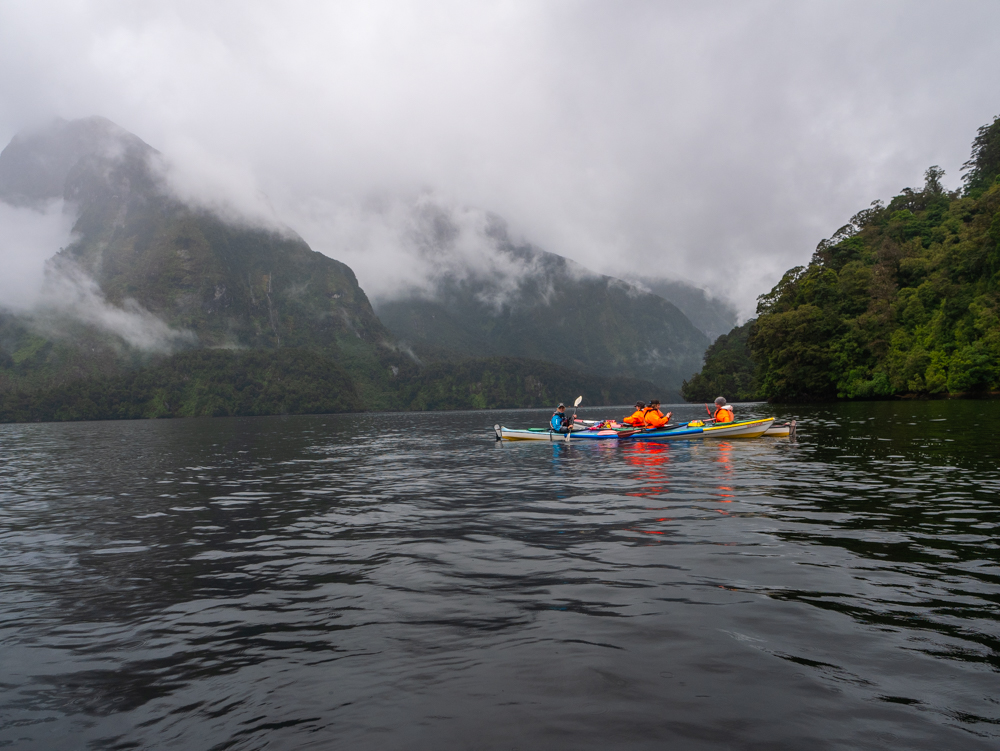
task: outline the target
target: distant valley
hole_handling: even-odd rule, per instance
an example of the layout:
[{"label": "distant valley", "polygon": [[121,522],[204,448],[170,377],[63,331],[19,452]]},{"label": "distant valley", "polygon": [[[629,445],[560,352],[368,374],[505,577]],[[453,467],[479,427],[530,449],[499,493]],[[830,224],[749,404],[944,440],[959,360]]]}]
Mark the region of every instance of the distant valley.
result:
[{"label": "distant valley", "polygon": [[[700,368],[702,355],[710,341],[674,304],[625,281],[596,274],[566,258],[512,241],[502,220],[494,218],[484,232],[490,253],[502,258],[488,272],[466,270],[461,276],[444,273],[429,291],[376,303],[379,318],[422,359],[435,360],[489,356],[511,356],[545,360],[597,375],[647,378],[669,394],[675,394],[683,379]],[[448,216],[440,213],[434,220],[443,235],[438,253],[447,252]]]}]

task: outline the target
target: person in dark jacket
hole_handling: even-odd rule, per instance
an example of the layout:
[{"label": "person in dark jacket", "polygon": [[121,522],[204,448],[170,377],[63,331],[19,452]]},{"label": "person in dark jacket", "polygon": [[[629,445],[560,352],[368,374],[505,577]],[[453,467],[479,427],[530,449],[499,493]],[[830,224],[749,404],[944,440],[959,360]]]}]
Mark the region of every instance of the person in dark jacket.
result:
[{"label": "person in dark jacket", "polygon": [[550,427],[553,431],[563,433],[568,433],[572,430],[573,418],[565,413],[565,404],[560,403],[557,408],[550,421]]}]

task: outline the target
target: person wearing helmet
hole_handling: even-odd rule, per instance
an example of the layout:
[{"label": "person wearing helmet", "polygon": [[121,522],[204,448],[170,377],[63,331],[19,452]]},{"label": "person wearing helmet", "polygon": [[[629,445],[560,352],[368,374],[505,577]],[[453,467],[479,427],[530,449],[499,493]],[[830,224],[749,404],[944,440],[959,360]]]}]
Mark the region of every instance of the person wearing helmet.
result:
[{"label": "person wearing helmet", "polygon": [[713,416],[715,423],[719,424],[731,422],[735,420],[733,407],[729,405],[724,397],[720,396],[715,399],[716,410]]},{"label": "person wearing helmet", "polygon": [[629,425],[636,427],[642,427],[644,424],[643,416],[646,406],[643,401],[637,401],[635,405],[635,412],[631,415],[623,419],[623,423]]}]

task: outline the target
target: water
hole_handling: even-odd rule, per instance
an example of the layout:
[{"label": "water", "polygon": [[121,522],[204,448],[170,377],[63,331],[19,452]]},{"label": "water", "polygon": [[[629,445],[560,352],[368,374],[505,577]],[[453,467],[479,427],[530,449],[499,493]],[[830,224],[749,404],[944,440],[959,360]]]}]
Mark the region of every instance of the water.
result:
[{"label": "water", "polygon": [[[987,431],[999,422],[1000,401],[742,408],[739,416],[774,414],[803,421],[798,438],[654,444],[495,444],[491,424],[537,425],[548,412],[375,415],[0,426],[0,746],[31,749],[128,748],[239,749],[996,748],[1000,739],[997,540],[1000,442]],[[682,406],[674,411],[695,418],[702,406]]]}]

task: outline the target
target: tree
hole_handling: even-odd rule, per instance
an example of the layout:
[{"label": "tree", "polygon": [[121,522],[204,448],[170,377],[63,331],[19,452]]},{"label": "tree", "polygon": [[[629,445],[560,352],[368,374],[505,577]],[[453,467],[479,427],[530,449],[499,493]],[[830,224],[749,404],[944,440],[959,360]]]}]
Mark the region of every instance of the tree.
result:
[{"label": "tree", "polygon": [[940,179],[945,175],[945,170],[936,165],[928,168],[925,173],[925,182],[924,193],[937,195],[943,193],[944,189]]},{"label": "tree", "polygon": [[745,383],[761,398],[782,401],[797,400],[883,398],[904,395],[980,394],[1000,391],[1000,117],[979,129],[967,164],[964,195],[943,189],[941,167],[929,167],[922,190],[905,188],[886,205],[876,202],[819,244],[808,266],[790,269],[769,293],[758,297],[758,318],[749,330],[735,330],[708,349],[703,370],[684,384],[684,396],[689,399],[707,398],[714,392],[726,394]]},{"label": "tree", "polygon": [[970,195],[975,191],[983,191],[990,187],[1000,174],[1000,116],[996,116],[991,124],[980,127],[974,140],[971,157],[963,166],[962,171],[967,173],[964,178],[966,195]]}]

